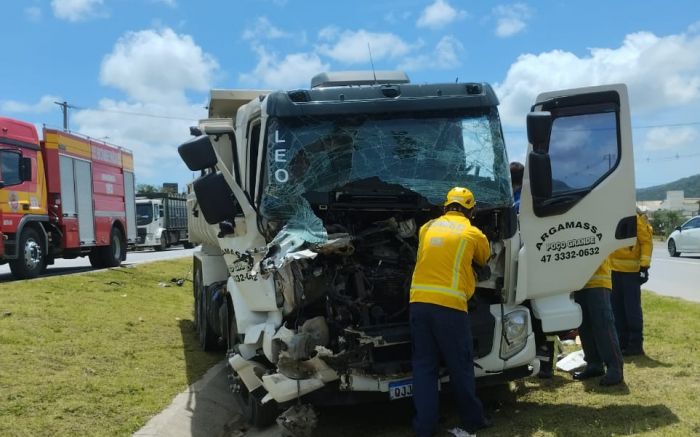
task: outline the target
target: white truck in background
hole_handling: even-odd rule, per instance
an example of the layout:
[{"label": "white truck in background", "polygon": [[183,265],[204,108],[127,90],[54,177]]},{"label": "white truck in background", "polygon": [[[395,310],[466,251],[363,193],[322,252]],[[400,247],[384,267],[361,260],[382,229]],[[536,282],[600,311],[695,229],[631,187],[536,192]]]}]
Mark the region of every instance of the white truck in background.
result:
[{"label": "white truck in background", "polygon": [[186,248],[194,247],[188,237],[188,216],[186,204],[187,200],[186,195],[174,193],[164,192],[160,193],[140,193],[136,199],[137,231],[136,248],[143,248],[150,247],[157,251],[162,251],[171,246],[181,244]]},{"label": "white truck in background", "polygon": [[396,72],[341,72],[315,75],[310,88],[288,91],[212,90],[208,117],[190,130],[195,137],[180,146],[178,151],[190,170],[199,171],[188,205],[192,238],[203,246],[194,255],[195,322],[203,348],[227,347],[231,387],[250,423],[260,426],[271,423],[283,407],[302,401],[312,404],[340,404],[411,396],[411,351],[408,320],[408,297],[420,226],[440,214],[445,193],[454,186],[467,186],[478,199],[473,223],[484,232],[491,244],[490,277],[479,282],[470,306],[477,382],[485,383],[525,377],[538,372],[534,330],[552,333],[578,328],[582,313],[570,294],[583,287],[600,263],[616,248],[633,244],[636,233],[633,155],[627,87],[620,84],[539,94],[527,119],[529,145],[519,218],[514,210],[507,156],[497,106],[499,101],[488,83],[411,84],[405,74]]}]

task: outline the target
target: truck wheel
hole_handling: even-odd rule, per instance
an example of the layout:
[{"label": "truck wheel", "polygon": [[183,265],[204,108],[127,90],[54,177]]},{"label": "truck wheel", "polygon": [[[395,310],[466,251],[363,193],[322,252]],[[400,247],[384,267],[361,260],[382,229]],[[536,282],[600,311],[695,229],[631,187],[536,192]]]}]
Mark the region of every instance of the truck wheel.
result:
[{"label": "truck wheel", "polygon": [[186,249],[190,249],[194,248],[194,244],[189,241],[184,241],[183,243],[183,247]]},{"label": "truck wheel", "polygon": [[126,246],[121,232],[117,227],[113,227],[110,233],[110,245],[101,247],[100,249],[102,256],[102,261],[105,267],[117,267],[121,265],[122,258],[125,258],[126,250]]},{"label": "truck wheel", "polygon": [[216,349],[218,345],[216,334],[210,326],[207,315],[208,306],[205,294],[205,289],[202,276],[201,267],[195,269],[193,285],[195,297],[194,308],[194,319],[200,345],[204,351],[211,351]]},{"label": "truck wheel", "polygon": [[[255,390],[251,393],[242,381],[240,381],[238,390],[234,392],[234,396],[241,407],[241,413],[248,423],[258,428],[264,428],[272,424],[280,413],[280,409],[277,403],[273,399],[262,405],[261,400],[265,392],[262,387]],[[260,377],[266,373],[265,367],[261,364],[255,366],[255,373]],[[262,393],[257,393],[259,389]]]},{"label": "truck wheel", "polygon": [[22,233],[19,240],[18,253],[18,259],[10,262],[10,269],[13,275],[19,279],[29,279],[37,277],[43,271],[46,261],[46,251],[44,247],[43,242],[38,232],[32,228],[27,228]]},{"label": "truck wheel", "polygon": [[668,251],[670,256],[673,257],[677,257],[681,254],[677,250],[675,242],[672,238],[671,240],[668,241]]},{"label": "truck wheel", "polygon": [[167,233],[163,232],[160,240],[160,244],[156,246],[154,246],[154,250],[158,251],[162,251],[166,250],[168,246],[168,242]]},{"label": "truck wheel", "polygon": [[96,269],[100,269],[105,267],[104,260],[103,260],[100,248],[96,247],[91,250],[89,254],[89,260],[92,267]]}]

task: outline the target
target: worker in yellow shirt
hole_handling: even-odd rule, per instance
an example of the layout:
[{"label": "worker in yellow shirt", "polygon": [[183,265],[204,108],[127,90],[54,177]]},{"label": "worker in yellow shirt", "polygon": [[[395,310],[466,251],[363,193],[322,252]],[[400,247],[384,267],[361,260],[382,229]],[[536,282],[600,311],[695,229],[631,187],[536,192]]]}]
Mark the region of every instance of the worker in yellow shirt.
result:
[{"label": "worker in yellow shirt", "polygon": [[468,309],[468,301],[474,293],[476,282],[472,262],[484,267],[490,256],[489,242],[483,233],[469,222],[473,215],[476,202],[471,191],[465,188],[456,187],[450,190],[444,203],[444,215],[425,224],[420,229],[417,259],[410,290],[410,324],[412,344],[413,392],[416,415],[413,422],[416,436],[432,436],[436,431],[439,415],[438,380],[439,363],[441,356],[447,366],[461,421],[462,432],[473,433],[491,423],[484,415],[482,405],[475,393],[472,340]]},{"label": "worker in yellow shirt", "polygon": [[584,371],[574,373],[573,378],[577,380],[584,380],[599,376],[603,376],[598,383],[603,386],[610,386],[619,384],[623,382],[623,362],[622,355],[618,341],[610,300],[611,288],[611,271],[608,257],[599,267],[583,289],[574,293],[574,299],[582,308],[582,322],[579,328],[579,334],[587,365]]},{"label": "worker in yellow shirt", "polygon": [[624,356],[644,355],[643,340],[643,318],[641,302],[641,284],[647,282],[653,246],[651,227],[642,211],[638,209],[637,214],[637,240],[634,246],[624,247],[617,250],[611,255],[612,283],[612,291],[611,300],[620,346]]}]

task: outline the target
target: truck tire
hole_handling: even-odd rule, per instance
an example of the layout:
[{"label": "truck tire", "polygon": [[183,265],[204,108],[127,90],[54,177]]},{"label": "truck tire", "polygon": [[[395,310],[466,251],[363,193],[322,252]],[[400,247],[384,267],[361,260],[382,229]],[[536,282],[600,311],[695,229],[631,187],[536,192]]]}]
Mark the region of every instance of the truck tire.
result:
[{"label": "truck tire", "polygon": [[9,262],[11,272],[17,279],[30,279],[39,276],[46,264],[46,249],[43,241],[39,234],[35,229],[28,227],[23,230],[19,239],[18,252],[18,259]]},{"label": "truck tire", "polygon": [[125,257],[126,251],[126,247],[122,233],[117,227],[113,227],[110,233],[110,244],[107,246],[100,247],[101,257],[105,268],[117,267],[121,265],[121,260]]},{"label": "truck tire", "polygon": [[167,232],[163,232],[160,239],[160,244],[156,246],[154,246],[154,250],[159,251],[163,251],[167,249],[168,245],[168,241]]},{"label": "truck tire", "polygon": [[96,269],[100,269],[105,267],[104,261],[102,257],[101,248],[95,246],[90,252],[88,257],[90,262],[91,266]]},{"label": "truck tire", "polygon": [[194,244],[189,241],[184,241],[183,243],[183,247],[186,249],[190,249],[194,248]]},{"label": "truck tire", "polygon": [[[280,408],[276,401],[272,400],[262,405],[261,400],[266,391],[261,387],[255,390],[251,393],[242,381],[239,383],[239,389],[233,393],[240,406],[242,415],[249,424],[261,429],[267,427],[272,424],[280,413]],[[266,373],[266,369],[262,364],[258,364],[255,369],[256,374],[260,377]],[[258,394],[258,389],[262,392]],[[229,371],[234,372],[231,368]]]},{"label": "truck tire", "polygon": [[205,295],[206,291],[203,282],[201,266],[195,266],[193,285],[194,289],[194,319],[200,345],[203,351],[211,351],[218,348],[218,337],[211,327],[207,317],[208,307],[208,300]]},{"label": "truck tire", "polygon": [[673,257],[678,257],[681,253],[677,251],[677,248],[674,240],[670,239],[668,242],[668,251],[670,256]]}]

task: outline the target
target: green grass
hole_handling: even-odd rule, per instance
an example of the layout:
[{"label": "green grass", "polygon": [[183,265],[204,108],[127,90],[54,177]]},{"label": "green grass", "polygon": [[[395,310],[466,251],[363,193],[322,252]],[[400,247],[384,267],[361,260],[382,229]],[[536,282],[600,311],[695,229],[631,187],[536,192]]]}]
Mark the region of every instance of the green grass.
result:
[{"label": "green grass", "polygon": [[191,278],[191,259],[179,259],[93,273],[0,283],[0,434],[13,436],[64,435],[128,435],[139,429],[152,416],[169,404],[173,397],[197,379],[223,356],[201,352],[196,340],[192,322],[192,288],[189,280],[181,288],[170,282],[172,278]]},{"label": "green grass", "polygon": [[[645,292],[643,298],[645,322],[645,348],[648,356],[626,358],[625,371],[626,385],[621,387],[600,388],[595,380],[583,383],[574,381],[568,373],[557,371],[552,381],[529,378],[507,387],[483,388],[479,392],[494,422],[494,427],[479,432],[478,436],[560,436],[608,436],[633,435],[656,436],[680,436],[700,435],[700,304],[660,296]],[[370,407],[330,408],[321,410],[317,435],[353,436],[362,435],[393,437],[411,435],[410,419],[412,414],[412,406],[410,402],[374,405]],[[441,409],[446,419],[442,425],[443,429],[457,426],[458,420],[450,398],[445,398]],[[439,436],[449,436],[445,431]]]},{"label": "green grass", "polygon": [[[139,429],[152,416],[168,405],[174,396],[199,377],[222,356],[200,352],[192,325],[192,299],[191,282],[177,288],[169,279],[191,277],[189,258],[103,272],[0,284],[0,435],[127,435]],[[647,357],[628,358],[625,367],[626,387],[600,389],[595,381],[580,384],[561,371],[551,380],[525,379],[509,390],[494,388],[479,391],[496,425],[478,436],[608,436],[617,435],[686,436],[700,433],[700,304],[644,293],[644,308]],[[411,435],[410,421],[412,408],[410,400],[403,402],[321,409],[316,435],[353,436],[358,435],[394,437]],[[444,429],[458,424],[453,407],[448,400],[441,406],[446,418]]]}]

